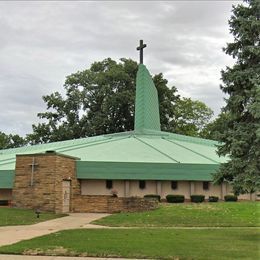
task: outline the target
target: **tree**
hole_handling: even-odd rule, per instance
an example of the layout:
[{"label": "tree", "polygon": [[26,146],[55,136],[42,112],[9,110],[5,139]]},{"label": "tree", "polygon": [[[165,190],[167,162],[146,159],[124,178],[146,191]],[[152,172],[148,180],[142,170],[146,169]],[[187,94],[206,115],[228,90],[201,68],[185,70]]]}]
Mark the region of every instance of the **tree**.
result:
[{"label": "tree", "polygon": [[176,104],[174,113],[174,117],[170,124],[171,124],[170,131],[176,133],[192,136],[197,136],[197,137],[201,136],[203,130],[209,122],[214,112],[202,102],[197,100],[194,101],[189,98],[183,98],[178,100]]},{"label": "tree", "polygon": [[226,124],[228,121],[229,114],[227,113],[221,112],[216,119],[211,122],[208,123],[202,130],[200,134],[201,137],[204,138],[213,140],[220,141],[222,135],[227,126]]},{"label": "tree", "polygon": [[[64,85],[66,92],[65,98],[57,92],[44,96],[43,99],[47,105],[47,111],[43,113],[39,113],[38,116],[48,122],[33,125],[33,133],[27,136],[31,143],[43,143],[106,134],[133,130],[134,126],[135,79],[138,68],[138,64],[134,61],[130,59],[122,59],[119,63],[109,58],[99,62],[93,63],[90,68],[83,71],[72,74],[67,77]],[[212,111],[203,103],[189,99],[180,99],[176,87],[167,87],[168,81],[164,78],[162,73],[153,76],[154,82],[157,89],[160,107],[161,128],[165,131],[170,131],[197,136],[211,115]],[[182,125],[178,129],[178,123]]]},{"label": "tree", "polygon": [[0,149],[6,149],[19,147],[23,146],[27,144],[27,140],[23,138],[18,135],[17,134],[13,135],[12,134],[8,135],[0,131]]},{"label": "tree", "polygon": [[175,109],[177,104],[180,100],[180,96],[177,93],[177,88],[173,86],[170,88],[167,86],[168,82],[167,80],[163,78],[163,74],[161,73],[155,76],[154,75],[153,80],[158,92],[158,96],[159,106],[160,116],[161,130],[164,131],[170,131],[171,127],[171,123],[170,125],[171,120],[175,117]]},{"label": "tree", "polygon": [[229,114],[225,124],[226,127],[220,137],[223,144],[219,146],[218,151],[220,155],[227,155],[231,158],[227,163],[222,165],[219,171],[215,176],[215,182],[219,183],[225,181],[231,183],[236,194],[251,193],[260,189],[260,48],[259,44],[260,40],[259,36],[260,34],[260,1],[250,0],[245,5],[240,4],[233,8],[233,14],[229,22],[230,30],[234,37],[234,42],[228,43],[224,51],[229,55],[236,59],[234,67],[227,67],[222,73],[222,78],[223,84],[220,88],[229,96],[226,100],[226,105],[222,111]]},{"label": "tree", "polygon": [[64,85],[66,92],[65,98],[58,92],[42,97],[47,105],[47,112],[37,114],[42,119],[47,120],[47,123],[41,123],[37,125],[33,125],[33,134],[28,135],[29,140],[33,143],[43,143],[77,138],[117,132],[127,131],[132,129],[134,122],[133,118],[134,106],[135,77],[137,70],[137,63],[131,60],[123,59],[118,64],[109,58],[99,62],[93,63],[90,68],[80,72],[75,73],[67,77]]}]

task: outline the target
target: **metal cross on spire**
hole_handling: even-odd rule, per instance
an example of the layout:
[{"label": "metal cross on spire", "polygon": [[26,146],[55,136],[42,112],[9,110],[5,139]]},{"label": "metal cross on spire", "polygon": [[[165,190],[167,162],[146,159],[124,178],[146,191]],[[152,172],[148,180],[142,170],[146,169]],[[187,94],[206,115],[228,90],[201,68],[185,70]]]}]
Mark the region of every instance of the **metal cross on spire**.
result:
[{"label": "metal cross on spire", "polygon": [[140,64],[143,64],[143,49],[148,46],[145,44],[143,44],[143,40],[140,40],[140,44],[137,48],[138,51],[140,51]]}]

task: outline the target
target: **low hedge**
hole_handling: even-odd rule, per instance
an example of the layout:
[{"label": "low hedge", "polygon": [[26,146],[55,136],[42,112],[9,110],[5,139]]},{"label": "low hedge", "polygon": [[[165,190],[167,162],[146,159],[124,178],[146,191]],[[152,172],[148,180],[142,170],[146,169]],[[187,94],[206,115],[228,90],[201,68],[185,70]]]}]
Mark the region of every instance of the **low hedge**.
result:
[{"label": "low hedge", "polygon": [[238,199],[236,195],[225,195],[224,198],[225,201],[228,202],[236,202]]},{"label": "low hedge", "polygon": [[153,199],[157,199],[159,202],[161,200],[161,196],[160,195],[152,194],[148,194],[143,196],[145,197],[143,198],[148,198],[149,200],[149,198]]},{"label": "low hedge", "polygon": [[204,201],[205,197],[204,195],[191,195],[190,198],[191,198],[191,202],[199,203]]},{"label": "low hedge", "polygon": [[208,201],[211,202],[218,202],[219,198],[220,197],[214,196],[209,196]]},{"label": "low hedge", "polygon": [[172,203],[183,203],[185,199],[184,195],[170,195],[172,194],[166,196],[166,198],[167,202]]}]

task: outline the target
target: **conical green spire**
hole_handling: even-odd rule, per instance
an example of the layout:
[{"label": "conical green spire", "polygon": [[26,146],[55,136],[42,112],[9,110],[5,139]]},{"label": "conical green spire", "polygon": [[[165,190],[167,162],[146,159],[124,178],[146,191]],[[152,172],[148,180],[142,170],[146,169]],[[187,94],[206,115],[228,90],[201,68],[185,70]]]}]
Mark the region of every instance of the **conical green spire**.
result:
[{"label": "conical green spire", "polygon": [[160,121],[159,110],[158,93],[151,76],[144,64],[140,64],[138,69],[136,83],[136,88],[135,111],[135,131],[140,132],[146,129],[160,131]]}]

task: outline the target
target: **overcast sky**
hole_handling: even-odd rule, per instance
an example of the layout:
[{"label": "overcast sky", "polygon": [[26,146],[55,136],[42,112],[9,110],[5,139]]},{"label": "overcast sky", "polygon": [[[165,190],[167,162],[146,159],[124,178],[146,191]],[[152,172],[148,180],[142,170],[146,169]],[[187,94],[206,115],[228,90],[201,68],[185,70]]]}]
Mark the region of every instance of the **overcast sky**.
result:
[{"label": "overcast sky", "polygon": [[222,52],[222,47],[234,39],[229,33],[228,20],[231,14],[232,6],[238,1],[201,1],[157,2],[153,1],[135,2],[35,2],[0,2],[0,131],[7,133],[16,133],[23,135],[32,131],[31,125],[38,122],[37,113],[45,111],[46,106],[42,100],[42,96],[57,91],[62,92],[64,80],[66,76],[77,71],[89,68],[90,64],[108,57],[117,60],[122,57],[138,60],[138,55],[136,48],[140,39],[144,39],[148,46],[145,50],[144,62],[152,74],[162,72],[169,81],[169,85],[175,85],[181,95],[204,101],[217,115],[223,105],[223,94],[220,89],[220,70],[233,63],[232,59]]}]

